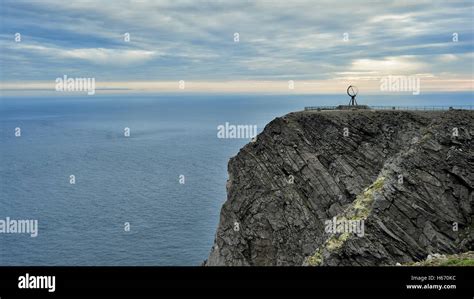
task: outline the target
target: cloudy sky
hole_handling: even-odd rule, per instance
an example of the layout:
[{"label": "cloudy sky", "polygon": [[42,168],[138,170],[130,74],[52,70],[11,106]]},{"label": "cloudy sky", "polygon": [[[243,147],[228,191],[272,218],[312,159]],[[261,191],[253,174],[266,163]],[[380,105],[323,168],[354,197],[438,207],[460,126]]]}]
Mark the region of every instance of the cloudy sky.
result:
[{"label": "cloudy sky", "polygon": [[[395,1],[391,4],[386,1],[197,1],[17,1],[0,0],[1,27],[0,34],[0,79],[2,88],[35,87],[53,84],[56,77],[93,77],[107,88],[175,88],[178,80],[185,80],[187,85],[204,90],[215,88],[234,90],[286,87],[289,80],[293,80],[297,88],[328,93],[348,83],[378,87],[381,77],[391,75],[418,76],[427,87],[440,91],[473,89],[474,49],[474,1]],[[15,33],[21,33],[21,42],[15,41]],[[130,42],[124,40],[124,33],[130,33]]]}]

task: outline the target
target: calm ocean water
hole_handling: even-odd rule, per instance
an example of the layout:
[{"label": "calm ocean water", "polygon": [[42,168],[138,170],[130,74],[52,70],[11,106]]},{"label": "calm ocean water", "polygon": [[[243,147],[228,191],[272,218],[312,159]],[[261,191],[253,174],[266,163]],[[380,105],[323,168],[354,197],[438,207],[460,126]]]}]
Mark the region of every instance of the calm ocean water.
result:
[{"label": "calm ocean water", "polygon": [[[206,259],[212,244],[218,221],[220,207],[226,199],[227,162],[249,139],[217,139],[217,126],[225,123],[257,125],[259,133],[271,119],[293,111],[302,110],[304,106],[346,104],[348,96],[326,95],[311,96],[219,95],[149,95],[61,97],[0,97],[0,219],[38,219],[39,233],[36,239],[24,234],[0,234],[0,265],[197,265]],[[377,96],[359,97],[359,103],[380,105],[473,105],[472,93]],[[127,138],[123,135],[125,126],[130,128],[131,136]],[[14,137],[15,127],[21,127],[21,137]],[[69,184],[69,175],[76,176],[76,185]],[[179,175],[185,175],[185,184],[179,184]],[[130,231],[124,231],[124,222],[130,222]]]}]

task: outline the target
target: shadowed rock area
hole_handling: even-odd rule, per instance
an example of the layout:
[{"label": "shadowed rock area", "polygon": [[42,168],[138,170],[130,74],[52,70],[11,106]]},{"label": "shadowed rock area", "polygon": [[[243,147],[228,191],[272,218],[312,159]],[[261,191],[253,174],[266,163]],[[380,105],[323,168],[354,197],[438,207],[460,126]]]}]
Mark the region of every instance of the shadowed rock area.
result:
[{"label": "shadowed rock area", "polygon": [[[432,253],[453,254],[474,250],[473,199],[474,178],[473,129],[474,111],[370,111],[312,111],[291,113],[269,123],[255,141],[244,146],[236,156],[230,159],[228,167],[229,179],[227,186],[228,197],[222,208],[214,244],[205,265],[330,265],[390,265],[411,263],[423,260]],[[348,233],[326,233],[324,222],[333,218],[364,221],[364,236]]]}]

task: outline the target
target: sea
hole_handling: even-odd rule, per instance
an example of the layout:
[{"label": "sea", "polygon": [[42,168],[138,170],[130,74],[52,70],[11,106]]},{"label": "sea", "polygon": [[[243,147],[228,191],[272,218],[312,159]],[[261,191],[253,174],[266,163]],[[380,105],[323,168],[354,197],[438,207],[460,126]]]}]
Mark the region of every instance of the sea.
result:
[{"label": "sea", "polygon": [[[137,94],[109,94],[56,96],[34,95],[0,96],[0,220],[36,220],[38,224],[37,237],[26,233],[0,233],[0,265],[129,266],[198,266],[206,259],[211,248],[219,219],[220,208],[226,199],[227,163],[250,138],[218,138],[218,127],[227,124],[257,126],[258,133],[273,119],[291,112],[303,110],[305,106],[348,104],[348,95],[196,94]],[[359,104],[399,106],[425,105],[434,106],[473,105],[473,93],[456,93],[377,95],[357,96]]]}]

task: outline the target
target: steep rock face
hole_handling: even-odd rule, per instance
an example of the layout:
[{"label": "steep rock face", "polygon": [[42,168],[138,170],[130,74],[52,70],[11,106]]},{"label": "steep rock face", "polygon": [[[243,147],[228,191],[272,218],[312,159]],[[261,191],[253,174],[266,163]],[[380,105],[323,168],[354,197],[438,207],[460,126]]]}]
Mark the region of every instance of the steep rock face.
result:
[{"label": "steep rock face", "polygon": [[[474,158],[472,144],[474,111],[418,112],[382,111],[317,111],[291,113],[268,124],[255,142],[247,144],[229,163],[228,198],[222,208],[214,245],[205,265],[386,265],[419,261],[431,253],[453,254],[474,249],[474,235],[473,218]],[[325,230],[325,220],[340,219],[355,219],[364,221],[364,236],[344,233],[329,234]]]}]

